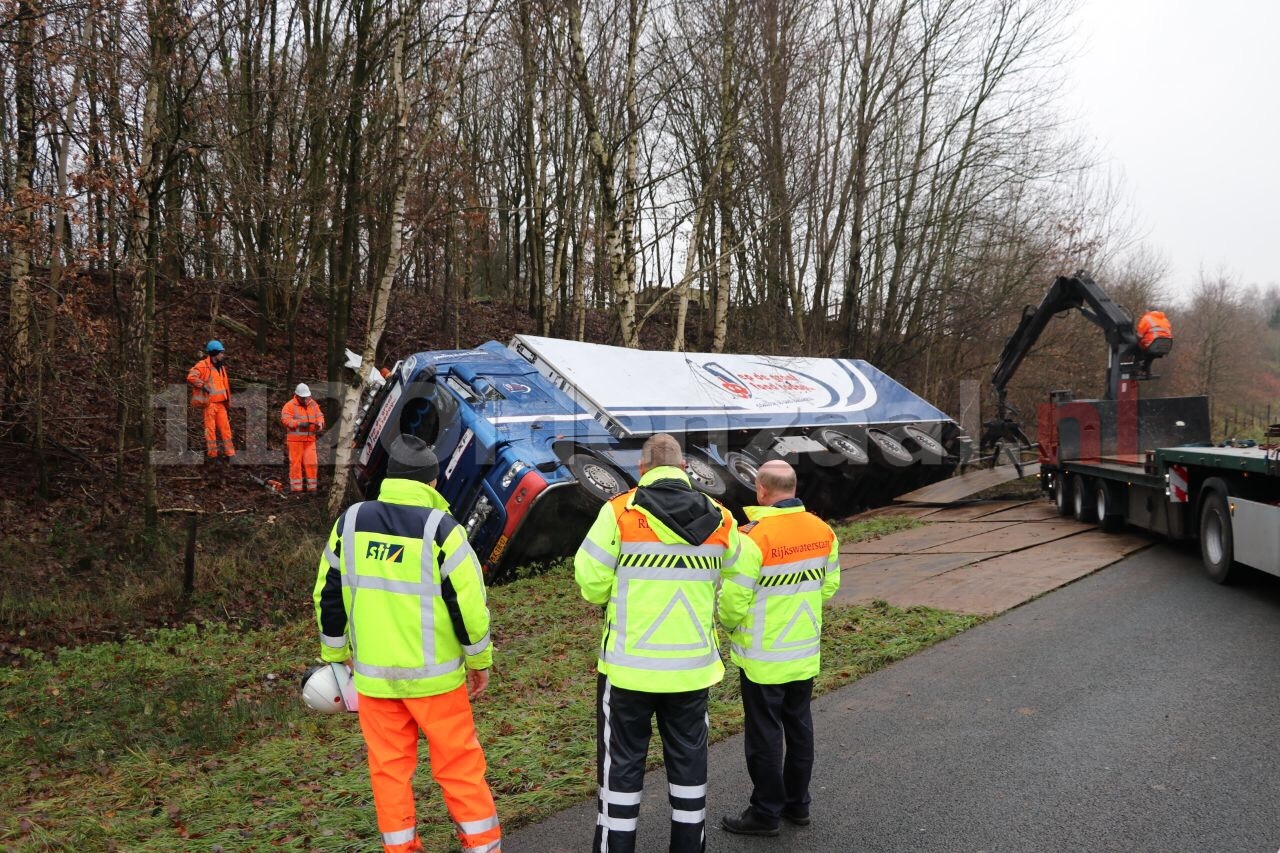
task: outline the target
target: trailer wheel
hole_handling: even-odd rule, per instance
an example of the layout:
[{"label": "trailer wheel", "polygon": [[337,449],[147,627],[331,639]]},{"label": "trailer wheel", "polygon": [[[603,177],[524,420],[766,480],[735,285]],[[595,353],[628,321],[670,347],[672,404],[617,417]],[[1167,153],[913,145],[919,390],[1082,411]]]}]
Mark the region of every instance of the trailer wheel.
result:
[{"label": "trailer wheel", "polygon": [[1094,483],[1093,493],[1094,497],[1095,512],[1100,528],[1105,532],[1116,532],[1124,527],[1124,516],[1118,507],[1120,492],[1120,487],[1101,479],[1096,479]]},{"label": "trailer wheel", "polygon": [[1092,492],[1090,481],[1078,475],[1071,475],[1071,487],[1074,517],[1078,522],[1091,523],[1097,521],[1095,507],[1091,498]]},{"label": "trailer wheel", "polygon": [[690,450],[685,453],[686,471],[692,484],[695,488],[712,497],[718,499],[724,497],[729,492],[729,487],[721,467],[714,462],[711,458],[698,451]]},{"label": "trailer wheel", "polygon": [[923,461],[927,463],[936,463],[947,457],[945,446],[922,428],[912,425],[903,428],[904,439],[901,443],[906,448],[920,454]]},{"label": "trailer wheel", "polygon": [[752,457],[737,451],[733,451],[726,454],[726,469],[732,479],[745,488],[755,493],[756,481],[759,465]]},{"label": "trailer wheel", "polygon": [[814,433],[814,438],[834,453],[853,465],[866,465],[870,460],[866,449],[850,436],[835,429],[821,429]]},{"label": "trailer wheel", "polygon": [[1055,508],[1060,516],[1067,517],[1073,515],[1073,503],[1071,495],[1071,481],[1067,475],[1059,473],[1054,475],[1053,490]]},{"label": "trailer wheel", "polygon": [[877,429],[870,429],[867,433],[869,445],[875,449],[875,454],[878,462],[889,467],[903,467],[911,464],[914,460],[911,453],[899,442],[887,433]]},{"label": "trailer wheel", "polygon": [[627,481],[615,467],[593,455],[582,453],[570,455],[566,463],[581,486],[592,497],[602,501],[606,501],[627,489]]},{"label": "trailer wheel", "polygon": [[1206,573],[1215,583],[1230,584],[1239,574],[1234,559],[1234,545],[1230,509],[1224,483],[1218,477],[1206,481],[1206,486],[1202,494],[1202,504],[1199,529],[1202,561]]}]

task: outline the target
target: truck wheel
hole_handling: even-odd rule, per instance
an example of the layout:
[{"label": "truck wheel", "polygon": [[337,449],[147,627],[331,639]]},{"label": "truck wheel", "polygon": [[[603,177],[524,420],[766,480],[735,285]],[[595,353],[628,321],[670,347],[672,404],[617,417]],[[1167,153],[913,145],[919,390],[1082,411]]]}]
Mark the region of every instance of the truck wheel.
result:
[{"label": "truck wheel", "polygon": [[914,426],[907,426],[902,429],[904,439],[901,443],[909,450],[920,455],[921,460],[929,464],[937,463],[946,457],[947,453],[942,443],[920,427]]},{"label": "truck wheel", "polygon": [[831,452],[843,458],[846,462],[856,465],[866,465],[870,460],[866,449],[850,436],[836,429],[819,429],[814,435],[815,440],[827,447]]},{"label": "truck wheel", "polygon": [[[1215,583],[1228,584],[1240,574],[1234,562],[1234,548],[1232,526],[1229,506],[1224,483],[1216,478],[1206,481],[1206,489],[1202,493],[1199,533],[1202,561],[1206,573]],[[1219,483],[1218,487],[1209,486],[1214,482]]]},{"label": "truck wheel", "polygon": [[566,463],[584,490],[594,498],[602,501],[606,501],[628,489],[627,481],[615,467],[590,454],[578,453],[570,456]]},{"label": "truck wheel", "polygon": [[1071,478],[1071,488],[1073,504],[1073,515],[1076,520],[1085,523],[1091,523],[1097,520],[1089,480],[1074,474]]},{"label": "truck wheel", "polygon": [[911,453],[899,442],[887,433],[877,429],[871,429],[866,433],[870,447],[874,448],[877,462],[888,467],[905,467],[914,461]]},{"label": "truck wheel", "polygon": [[729,488],[722,468],[709,457],[700,452],[689,450],[685,455],[687,473],[693,486],[700,491],[716,499],[723,498],[727,493]]},{"label": "truck wheel", "polygon": [[1121,493],[1120,487],[1101,479],[1096,479],[1094,483],[1093,493],[1094,497],[1095,512],[1100,528],[1105,532],[1116,532],[1124,527],[1124,515],[1118,506]]},{"label": "truck wheel", "polygon": [[744,453],[733,451],[725,455],[726,468],[731,478],[754,494],[759,463]]},{"label": "truck wheel", "polygon": [[1073,503],[1071,493],[1071,480],[1067,475],[1060,473],[1054,476],[1053,490],[1055,507],[1059,515],[1063,517],[1071,516],[1073,512]]}]

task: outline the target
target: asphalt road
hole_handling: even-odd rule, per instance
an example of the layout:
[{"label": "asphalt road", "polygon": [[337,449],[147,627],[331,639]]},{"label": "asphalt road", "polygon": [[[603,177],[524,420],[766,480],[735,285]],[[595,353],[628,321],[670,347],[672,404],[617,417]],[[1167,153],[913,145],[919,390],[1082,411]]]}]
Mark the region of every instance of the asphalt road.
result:
[{"label": "asphalt road", "polygon": [[[778,839],[732,837],[718,828],[719,816],[745,806],[750,789],[738,736],[711,748],[707,851],[1277,851],[1280,847],[1280,580],[1259,574],[1234,587],[1217,587],[1201,575],[1197,555],[1158,545],[814,702],[819,751],[813,786],[813,824],[806,829],[785,825]],[[503,843],[510,852],[589,850],[596,807],[589,801],[511,835]],[[665,851],[668,814],[664,776],[649,774],[640,818],[639,851]]]}]

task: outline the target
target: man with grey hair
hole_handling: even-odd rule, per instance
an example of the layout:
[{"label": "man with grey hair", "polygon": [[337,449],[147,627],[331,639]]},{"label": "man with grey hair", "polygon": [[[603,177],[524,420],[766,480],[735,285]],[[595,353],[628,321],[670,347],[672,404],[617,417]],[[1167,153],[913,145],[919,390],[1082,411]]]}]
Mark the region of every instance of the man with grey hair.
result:
[{"label": "man with grey hair", "polygon": [[731,574],[741,546],[736,524],[728,510],[691,487],[679,443],[669,434],[656,434],[642,446],[639,486],[606,502],[575,556],[575,578],[586,601],[608,607],[598,658],[597,710],[598,812],[593,851],[630,853],[636,848],[636,832],[652,718],[656,716],[664,752],[671,808],[670,851],[674,853],[704,852],[708,746],[707,689],[722,679],[724,671],[714,627],[715,599],[722,575]]},{"label": "man with grey hair", "polygon": [[734,834],[777,836],[782,817],[801,827],[810,823],[809,784],[814,757],[814,739],[810,703],[814,679],[820,668],[819,648],[823,605],[840,587],[839,545],[835,533],[796,498],[796,471],[783,460],[770,460],[758,469],[756,485],[757,506],[744,508],[750,522],[743,527],[743,554],[721,593],[717,615],[730,637],[732,659],[740,668],[746,762],[754,786],[749,805],[738,815],[724,815],[720,827]]}]

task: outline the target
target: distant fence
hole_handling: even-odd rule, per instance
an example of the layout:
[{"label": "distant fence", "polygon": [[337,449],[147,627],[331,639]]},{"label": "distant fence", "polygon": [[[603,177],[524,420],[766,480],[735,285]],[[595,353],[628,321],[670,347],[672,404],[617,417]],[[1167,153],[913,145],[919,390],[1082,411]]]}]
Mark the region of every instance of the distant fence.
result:
[{"label": "distant fence", "polygon": [[1224,439],[1236,437],[1241,437],[1263,432],[1270,424],[1274,423],[1272,405],[1255,404],[1246,406],[1216,407],[1214,422],[1221,424],[1220,437]]}]

